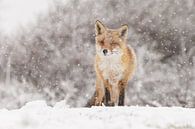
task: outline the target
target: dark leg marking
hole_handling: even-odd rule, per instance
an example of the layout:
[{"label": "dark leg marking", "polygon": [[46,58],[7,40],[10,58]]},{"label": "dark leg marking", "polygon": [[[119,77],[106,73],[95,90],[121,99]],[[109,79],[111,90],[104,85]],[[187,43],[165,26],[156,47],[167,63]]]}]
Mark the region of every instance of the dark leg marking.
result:
[{"label": "dark leg marking", "polygon": [[106,88],[105,89],[105,101],[104,101],[106,106],[109,106],[109,103],[111,99],[109,90]]},{"label": "dark leg marking", "polygon": [[125,89],[123,87],[120,91],[119,96],[119,101],[118,106],[124,106],[125,93]]}]

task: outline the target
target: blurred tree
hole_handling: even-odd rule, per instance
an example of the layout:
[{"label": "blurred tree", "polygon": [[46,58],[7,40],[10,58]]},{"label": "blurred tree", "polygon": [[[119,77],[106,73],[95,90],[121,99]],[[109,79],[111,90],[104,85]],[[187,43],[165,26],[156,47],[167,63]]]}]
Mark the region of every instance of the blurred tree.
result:
[{"label": "blurred tree", "polygon": [[[35,26],[33,25],[27,29],[21,29],[15,38],[1,39],[1,51],[0,61],[1,81],[6,80],[11,80],[10,84],[16,83],[16,79],[21,86],[21,89],[16,89],[23,91],[18,93],[29,94],[31,90],[39,97],[33,98],[42,98],[46,99],[48,103],[53,104],[57,101],[65,99],[68,105],[73,106],[80,106],[84,105],[93,93],[94,90],[95,76],[93,68],[93,63],[95,52],[95,47],[94,24],[97,19],[101,20],[111,28],[116,28],[123,24],[129,24],[129,43],[135,49],[138,60],[138,67],[134,79],[130,82],[127,95],[127,105],[134,105],[167,106],[176,106],[195,107],[195,81],[195,67],[194,63],[195,59],[195,29],[194,25],[195,21],[195,4],[193,0],[184,1],[182,0],[174,0],[170,1],[162,0],[148,0],[144,1],[140,0],[106,0],[108,1],[100,0],[98,1],[94,0],[76,1],[78,0],[61,1],[57,0],[47,15],[40,15]],[[19,106],[30,99],[28,94],[26,99],[21,100],[16,98]],[[6,92],[4,87],[0,92]],[[18,86],[11,86],[17,88]]]}]

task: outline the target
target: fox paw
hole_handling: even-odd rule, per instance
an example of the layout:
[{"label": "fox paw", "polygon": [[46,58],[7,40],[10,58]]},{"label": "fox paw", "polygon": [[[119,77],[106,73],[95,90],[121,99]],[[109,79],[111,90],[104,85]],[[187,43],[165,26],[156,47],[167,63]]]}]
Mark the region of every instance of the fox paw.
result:
[{"label": "fox paw", "polygon": [[97,102],[96,101],[95,106],[102,106],[102,102]]},{"label": "fox paw", "polygon": [[114,106],[115,105],[114,102],[109,101],[108,104],[108,106]]}]

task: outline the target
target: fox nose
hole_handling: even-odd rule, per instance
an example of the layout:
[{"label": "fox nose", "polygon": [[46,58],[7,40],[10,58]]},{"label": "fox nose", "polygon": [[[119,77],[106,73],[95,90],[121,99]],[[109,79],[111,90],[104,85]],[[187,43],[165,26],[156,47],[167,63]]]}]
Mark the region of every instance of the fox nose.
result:
[{"label": "fox nose", "polygon": [[106,49],[103,50],[104,55],[106,55],[108,52],[108,50]]}]

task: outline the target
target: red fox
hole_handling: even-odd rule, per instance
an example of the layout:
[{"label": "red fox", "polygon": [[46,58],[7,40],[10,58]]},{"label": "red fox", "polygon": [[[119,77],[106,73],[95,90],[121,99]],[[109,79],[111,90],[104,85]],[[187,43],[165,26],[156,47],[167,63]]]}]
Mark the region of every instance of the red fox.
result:
[{"label": "red fox", "polygon": [[96,50],[95,63],[94,65],[96,73],[96,88],[95,93],[91,100],[88,102],[87,106],[100,106],[104,104],[106,106],[122,106],[124,105],[125,91],[126,88],[129,80],[131,79],[136,67],[136,57],[133,49],[132,48],[127,46],[128,27],[127,25],[123,25],[118,29],[110,29],[104,26],[101,22],[97,20],[95,24],[95,28],[96,36],[95,38],[96,42]]}]

